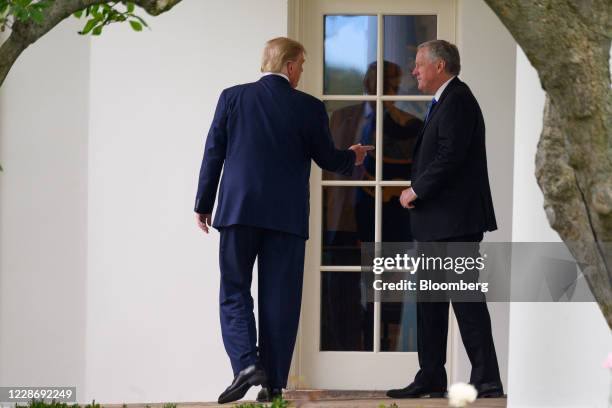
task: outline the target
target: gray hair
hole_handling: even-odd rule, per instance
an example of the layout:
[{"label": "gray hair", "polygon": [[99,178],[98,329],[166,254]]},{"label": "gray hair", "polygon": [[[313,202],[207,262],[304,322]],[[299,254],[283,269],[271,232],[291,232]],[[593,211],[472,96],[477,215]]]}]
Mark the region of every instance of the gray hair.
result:
[{"label": "gray hair", "polygon": [[441,60],[445,62],[445,71],[451,75],[458,75],[461,67],[460,62],[460,58],[458,48],[453,44],[444,40],[433,40],[422,43],[418,47],[418,49],[427,48],[430,60]]}]

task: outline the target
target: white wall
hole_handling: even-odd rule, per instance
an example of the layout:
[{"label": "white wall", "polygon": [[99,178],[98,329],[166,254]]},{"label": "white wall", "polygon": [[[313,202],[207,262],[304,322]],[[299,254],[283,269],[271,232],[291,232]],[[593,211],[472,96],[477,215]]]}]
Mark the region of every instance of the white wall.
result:
[{"label": "white wall", "polygon": [[286,35],[287,9],[286,0],[234,0],[230,1],[185,1],[170,12],[157,18],[147,18],[153,30],[138,34],[125,27],[113,27],[91,43],[91,109],[88,178],[89,192],[89,244],[87,302],[87,397],[111,403],[158,401],[214,401],[232,379],[230,364],[222,345],[218,314],[218,232],[205,236],[195,226],[193,207],[204,140],[221,90],[231,85],[259,79],[260,54],[265,41],[275,36]]},{"label": "white wall", "polygon": [[[603,316],[595,303],[512,303],[510,310],[510,353],[508,397],[508,407],[607,407],[607,398],[610,391],[610,372],[602,367],[602,362],[612,349],[612,336]],[[546,242],[558,242],[560,237],[550,228],[543,209],[543,198],[535,179],[535,152],[542,126],[544,95],[535,70],[519,48],[517,58],[517,71],[514,188],[514,211],[513,234],[514,241],[523,242],[539,241]]]},{"label": "white wall", "polygon": [[164,16],[147,18],[153,30],[138,34],[121,25],[107,28],[103,36],[91,41],[75,34],[83,23],[69,19],[27,50],[17,63],[0,92],[0,161],[6,170],[0,177],[0,385],[77,385],[79,401],[123,402],[215,400],[233,377],[219,334],[217,295],[218,291],[217,232],[205,238],[194,226],[193,204],[203,144],[219,93],[226,86],[258,79],[260,54],[264,41],[286,33],[287,8],[284,0],[218,2],[184,2]]},{"label": "white wall", "polygon": [[76,34],[82,23],[71,19],[27,49],[15,64],[2,87],[0,95],[0,162],[5,170],[0,176],[0,386],[77,386],[77,396],[83,397],[85,381],[85,292],[87,240],[86,223],[87,193],[87,138],[88,120],[89,40]]},{"label": "white wall", "polygon": [[[469,85],[479,102],[485,118],[489,177],[498,226],[498,230],[485,235],[485,240],[491,242],[508,242],[512,240],[513,209],[512,201],[514,133],[515,69],[516,43],[507,30],[483,0],[458,0],[457,5],[457,42],[461,55],[462,66],[460,77]],[[507,389],[509,312],[509,303],[488,303],[492,324],[494,340],[503,384]],[[451,382],[469,381],[471,366],[461,340],[458,327],[455,320],[453,324],[456,335],[453,345]]]}]

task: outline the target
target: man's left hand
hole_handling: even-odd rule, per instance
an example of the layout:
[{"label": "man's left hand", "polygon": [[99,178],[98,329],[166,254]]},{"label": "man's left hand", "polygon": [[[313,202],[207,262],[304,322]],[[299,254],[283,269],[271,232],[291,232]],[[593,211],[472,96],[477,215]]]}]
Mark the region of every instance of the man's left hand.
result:
[{"label": "man's left hand", "polygon": [[415,206],[412,204],[417,197],[411,187],[408,188],[404,190],[403,190],[399,200],[403,208],[411,209]]}]

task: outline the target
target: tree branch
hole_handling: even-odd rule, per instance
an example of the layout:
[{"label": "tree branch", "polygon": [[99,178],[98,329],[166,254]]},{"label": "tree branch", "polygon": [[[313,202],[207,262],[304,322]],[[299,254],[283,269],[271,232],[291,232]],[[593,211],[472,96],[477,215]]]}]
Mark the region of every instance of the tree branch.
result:
[{"label": "tree branch", "polygon": [[[42,25],[32,21],[24,23],[16,21],[13,25],[9,38],[4,42],[0,48],[0,88],[13,64],[25,49],[48,32],[66,18],[70,16],[75,12],[96,4],[110,3],[110,0],[55,0],[48,8],[43,11],[44,19]],[[152,16],[156,16],[168,11],[183,0],[133,0],[135,4],[139,6]]]}]

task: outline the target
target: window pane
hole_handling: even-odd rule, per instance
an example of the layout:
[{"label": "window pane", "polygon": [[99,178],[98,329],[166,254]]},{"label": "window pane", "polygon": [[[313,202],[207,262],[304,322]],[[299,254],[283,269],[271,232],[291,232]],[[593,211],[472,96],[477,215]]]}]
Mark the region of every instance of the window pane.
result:
[{"label": "window pane", "polygon": [[[330,130],[335,146],[339,149],[346,149],[353,145],[358,143],[375,145],[376,111],[376,103],[373,101],[369,102],[363,101],[326,101],[325,103],[330,120]],[[346,176],[327,171],[323,171],[323,180],[375,180],[375,167],[374,163],[375,155],[375,151],[369,151],[363,166],[355,166],[351,176]]]},{"label": "window pane", "polygon": [[360,187],[323,187],[323,217],[322,240],[322,265],[352,265],[357,266],[361,264],[361,242],[374,242],[374,187]]},{"label": "window pane", "polygon": [[403,303],[395,302],[381,302],[381,351],[390,351],[413,352],[417,351],[417,331],[416,308],[416,303],[412,301]]},{"label": "window pane", "polygon": [[[377,39],[377,16],[370,16],[326,15],[324,23],[325,27],[324,42],[324,94],[359,95],[364,93],[363,81],[370,63],[376,61]],[[373,77],[376,81],[375,71]],[[376,86],[374,81],[374,91]]]},{"label": "window pane", "polygon": [[406,186],[386,186],[382,188],[382,242],[413,242],[410,220],[410,210],[402,207],[399,200],[402,190],[409,188]]},{"label": "window pane", "polygon": [[392,16],[384,16],[384,44],[383,57],[385,61],[384,84],[384,95],[393,95],[422,94],[418,91],[416,79],[410,74],[413,69],[418,44],[437,38],[437,15],[394,15]]},{"label": "window pane", "polygon": [[384,101],[383,107],[383,180],[409,180],[412,162],[412,156],[416,141],[423,125],[423,118],[427,110],[428,102],[420,101]]},{"label": "window pane", "polygon": [[[381,351],[416,351],[416,304],[413,300],[402,303],[386,302],[381,303]],[[382,242],[413,242],[410,223],[410,210],[403,208],[398,201],[404,187],[382,187],[383,202],[382,207]]]},{"label": "window pane", "polygon": [[373,351],[373,302],[366,302],[364,283],[361,278],[361,272],[321,272],[321,330],[320,347],[321,351]]}]

